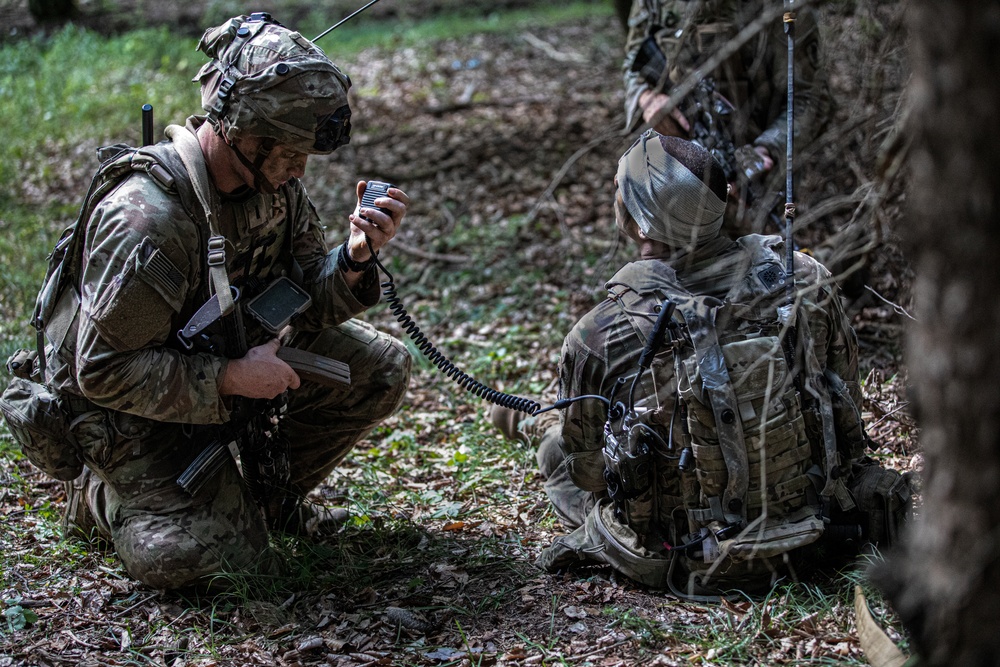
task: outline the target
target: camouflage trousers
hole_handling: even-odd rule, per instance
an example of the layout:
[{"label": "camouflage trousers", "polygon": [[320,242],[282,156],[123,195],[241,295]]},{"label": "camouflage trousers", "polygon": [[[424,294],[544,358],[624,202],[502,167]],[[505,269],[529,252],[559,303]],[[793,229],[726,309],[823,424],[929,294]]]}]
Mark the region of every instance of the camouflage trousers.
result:
[{"label": "camouflage trousers", "polygon": [[[111,542],[131,576],[156,589],[174,589],[201,582],[217,573],[255,570],[271,571],[276,561],[268,546],[268,530],[263,517],[245,486],[234,461],[228,457],[222,469],[193,496],[179,487],[175,481],[207,444],[187,435],[184,425],[155,422],[124,413],[107,411],[93,414],[77,429],[84,451],[85,462],[92,473],[83,494],[101,536]],[[411,359],[403,343],[355,319],[319,333],[293,332],[284,343],[350,364],[351,387],[337,390],[304,381],[299,389],[289,392],[288,413],[279,426],[288,440],[292,493],[303,496],[325,479],[360,439],[398,408],[408,384]]]},{"label": "camouflage trousers", "polygon": [[562,428],[559,423],[547,428],[541,436],[536,453],[540,474],[545,478],[544,489],[560,521],[566,528],[575,529],[583,525],[588,515],[599,499],[597,495],[580,488],[574,482],[570,474],[566,455],[563,449]]}]

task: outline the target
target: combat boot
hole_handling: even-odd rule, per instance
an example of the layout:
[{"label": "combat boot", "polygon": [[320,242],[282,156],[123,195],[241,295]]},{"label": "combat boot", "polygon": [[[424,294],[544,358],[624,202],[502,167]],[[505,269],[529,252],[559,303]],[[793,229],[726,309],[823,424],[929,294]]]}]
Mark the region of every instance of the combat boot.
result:
[{"label": "combat boot", "polygon": [[105,548],[110,546],[110,528],[102,523],[94,513],[92,506],[103,506],[104,496],[101,481],[95,477],[90,469],[84,466],[83,471],[78,477],[64,483],[67,501],[61,524],[63,539],[78,538],[90,542],[94,547]]},{"label": "combat boot", "polygon": [[272,530],[300,537],[318,537],[334,535],[340,531],[350,518],[348,510],[344,508],[331,508],[301,500],[292,504],[287,504],[282,511],[273,512],[268,526]]},{"label": "combat boot", "polygon": [[492,405],[490,411],[490,417],[493,424],[506,439],[533,447],[537,447],[547,429],[559,424],[559,412],[551,411],[535,416],[511,408],[498,405]]}]

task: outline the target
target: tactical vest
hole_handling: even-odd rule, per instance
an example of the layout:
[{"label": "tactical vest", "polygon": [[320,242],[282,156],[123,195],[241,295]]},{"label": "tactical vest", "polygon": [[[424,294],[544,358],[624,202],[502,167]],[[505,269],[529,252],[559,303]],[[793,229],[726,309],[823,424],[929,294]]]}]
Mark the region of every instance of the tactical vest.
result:
[{"label": "tactical vest", "polygon": [[645,345],[654,326],[653,304],[673,308],[666,339],[650,368],[652,382],[638,382],[633,410],[614,415],[607,425],[604,452],[611,504],[599,516],[599,530],[611,544],[642,558],[638,579],[652,585],[670,585],[677,592],[717,592],[731,587],[749,591],[768,587],[774,573],[787,568],[786,554],[795,554],[819,540],[833,514],[842,515],[856,509],[845,482],[866,441],[861,418],[842,381],[816,361],[805,308],[788,308],[780,238],[751,235],[737,241],[746,258],[745,269],[724,299],[693,294],[667,279],[651,294],[639,294],[621,272],[608,284],[612,297],[635,330],[637,343]]}]

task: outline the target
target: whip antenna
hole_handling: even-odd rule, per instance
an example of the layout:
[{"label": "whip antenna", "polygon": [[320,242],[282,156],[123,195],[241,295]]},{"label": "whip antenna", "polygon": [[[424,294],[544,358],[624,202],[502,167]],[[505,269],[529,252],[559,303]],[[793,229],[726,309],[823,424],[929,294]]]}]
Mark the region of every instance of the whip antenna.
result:
[{"label": "whip antenna", "polygon": [[372,0],[335,24],[327,29],[312,40],[314,43],[341,25],[378,2],[380,0]]},{"label": "whip antenna", "polygon": [[793,144],[794,122],[794,32],[795,14],[793,6],[795,0],[785,0],[785,7],[786,11],[783,18],[784,29],[787,36],[787,127],[786,150],[786,199],[784,215],[785,221],[786,269],[786,288],[789,306],[794,305],[794,253],[793,220],[795,213],[795,205],[793,195]]}]

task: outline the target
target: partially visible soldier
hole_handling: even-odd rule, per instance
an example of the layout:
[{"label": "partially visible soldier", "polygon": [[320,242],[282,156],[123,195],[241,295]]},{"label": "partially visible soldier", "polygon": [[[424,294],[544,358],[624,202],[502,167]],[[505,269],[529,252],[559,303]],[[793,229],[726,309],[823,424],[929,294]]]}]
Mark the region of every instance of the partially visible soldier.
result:
[{"label": "partially visible soldier", "polygon": [[[787,43],[780,13],[715,69],[706,73],[700,85],[669,113],[663,111],[672,89],[700,67],[771,6],[759,0],[633,0],[623,67],[627,129],[633,131],[645,121],[661,134],[689,139],[709,148],[727,170],[730,181],[743,185],[743,199],[752,187],[762,206],[752,211],[730,210],[726,228],[738,233],[761,232],[775,198],[766,194],[781,189],[780,179],[767,179],[768,173],[783,174],[787,129]],[[799,148],[814,140],[831,116],[833,107],[826,80],[823,47],[816,13],[810,6],[795,10],[795,75],[794,140]]]},{"label": "partially visible soldier", "polygon": [[[75,455],[87,468],[70,486],[67,527],[85,532],[92,526],[114,546],[130,575],[154,588],[171,589],[199,583],[220,572],[272,566],[268,529],[307,532],[328,517],[302,502],[357,442],[398,407],[408,385],[411,358],[401,342],[352,317],[379,302],[374,255],[394,237],[407,210],[408,196],[397,188],[349,215],[349,236],[341,246],[329,249],[321,222],[300,181],[310,154],[328,154],[350,141],[349,79],[313,43],[262,14],[236,17],[205,33],[198,47],[211,59],[197,75],[206,114],[167,129],[169,141],[109,158],[91,190],[75,236],[63,237],[70,249],[59,276],[39,298],[38,322],[47,344],[38,365],[42,381],[69,411],[70,425],[63,444],[66,465],[52,464],[59,475],[74,471]],[[185,489],[177,481],[217,441],[237,409],[262,410],[287,395],[276,433],[265,425],[261,452],[244,451],[242,457],[261,456],[258,469],[283,475],[263,506],[228,454],[206,479]],[[349,365],[351,382],[332,388],[299,376],[280,354],[288,346]],[[264,320],[286,305],[290,295],[312,302],[289,326]],[[273,285],[283,285],[255,318],[240,307]],[[243,314],[242,331],[223,325],[233,295],[239,294],[234,308]],[[367,186],[363,180],[356,185],[359,201]],[[272,484],[265,474],[256,486]],[[249,349],[235,359],[232,350]]]},{"label": "partially visible soldier", "polygon": [[804,254],[794,253],[794,309],[788,305],[782,238],[750,234],[734,241],[721,233],[728,186],[720,164],[699,145],[649,130],[619,161],[615,207],[617,227],[637,244],[640,259],[623,267],[607,284],[608,298],[584,316],[565,339],[561,357],[559,399],[572,401],[556,425],[548,412],[533,418],[502,408],[493,408],[493,421],[506,436],[535,444],[547,495],[563,524],[574,531],[543,551],[537,563],[552,572],[575,564],[606,563],[635,581],[681,594],[707,594],[729,589],[758,592],[786,574],[799,575],[822,553],[855,549],[865,540],[885,546],[893,540],[910,504],[908,480],[863,456],[868,439],[861,421],[856,339],[840,303],[832,276],[822,265]]}]

